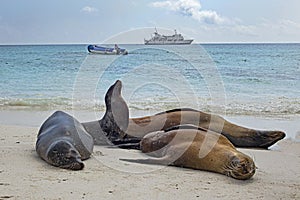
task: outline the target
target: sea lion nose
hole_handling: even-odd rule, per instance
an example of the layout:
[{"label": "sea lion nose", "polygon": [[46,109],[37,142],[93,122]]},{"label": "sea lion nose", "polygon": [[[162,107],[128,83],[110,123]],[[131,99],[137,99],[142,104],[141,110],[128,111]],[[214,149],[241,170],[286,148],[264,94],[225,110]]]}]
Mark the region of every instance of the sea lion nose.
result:
[{"label": "sea lion nose", "polygon": [[73,165],[72,170],[82,170],[84,167],[84,163],[80,160],[82,159],[76,159],[77,163],[76,161],[76,164]]},{"label": "sea lion nose", "polygon": [[244,164],[242,164],[242,172],[243,174],[247,174],[250,170],[248,170],[248,166],[247,166]]},{"label": "sea lion nose", "polygon": [[255,168],[252,168],[254,167],[250,164],[246,165],[247,164],[243,164],[242,167],[242,173],[245,174],[250,174],[254,172],[255,172]]}]

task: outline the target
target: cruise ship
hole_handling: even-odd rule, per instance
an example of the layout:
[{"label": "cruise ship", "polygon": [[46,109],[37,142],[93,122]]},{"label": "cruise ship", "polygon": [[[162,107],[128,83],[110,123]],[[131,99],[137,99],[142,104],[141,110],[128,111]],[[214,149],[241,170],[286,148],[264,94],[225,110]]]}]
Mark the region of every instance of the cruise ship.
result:
[{"label": "cruise ship", "polygon": [[170,36],[162,35],[158,33],[156,29],[155,30],[153,37],[148,40],[144,39],[144,44],[147,45],[188,45],[192,43],[193,39],[187,39],[186,41],[182,35],[177,33],[175,29],[175,34]]}]

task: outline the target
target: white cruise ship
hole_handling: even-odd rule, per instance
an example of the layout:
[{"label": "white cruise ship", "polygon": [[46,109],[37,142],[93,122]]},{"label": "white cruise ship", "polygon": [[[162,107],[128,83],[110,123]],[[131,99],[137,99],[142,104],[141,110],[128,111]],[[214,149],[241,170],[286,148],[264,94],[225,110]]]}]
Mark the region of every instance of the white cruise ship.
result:
[{"label": "white cruise ship", "polygon": [[176,30],[175,29],[175,34],[170,36],[162,35],[158,33],[156,29],[155,30],[153,37],[148,40],[144,39],[144,44],[147,45],[188,45],[192,43],[193,39],[184,39],[184,38],[181,34],[177,34]]}]

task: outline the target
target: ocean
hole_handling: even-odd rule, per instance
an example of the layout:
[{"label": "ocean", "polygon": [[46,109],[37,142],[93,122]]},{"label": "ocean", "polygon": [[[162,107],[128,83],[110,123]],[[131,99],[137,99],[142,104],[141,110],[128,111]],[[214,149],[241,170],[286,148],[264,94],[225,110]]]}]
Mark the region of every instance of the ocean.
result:
[{"label": "ocean", "polygon": [[18,45],[0,46],[0,110],[68,110],[72,109],[90,111],[98,110],[105,111],[104,96],[108,88],[118,79],[124,83],[122,93],[131,111],[152,113],[180,107],[189,107],[213,113],[234,115],[273,116],[293,115],[300,114],[300,44],[198,44],[178,46],[151,46],[127,44],[119,46],[128,50],[130,54],[122,56],[88,54],[86,45]]}]

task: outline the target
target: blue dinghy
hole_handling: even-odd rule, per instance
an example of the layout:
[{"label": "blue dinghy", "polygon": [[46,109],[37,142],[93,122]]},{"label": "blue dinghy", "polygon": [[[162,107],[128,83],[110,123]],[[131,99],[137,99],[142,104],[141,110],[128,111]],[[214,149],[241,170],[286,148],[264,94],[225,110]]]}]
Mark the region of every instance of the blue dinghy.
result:
[{"label": "blue dinghy", "polygon": [[103,54],[108,55],[127,55],[128,53],[126,49],[122,49],[120,48],[116,45],[115,44],[115,48],[103,47],[104,46],[94,45],[89,45],[88,47],[88,51],[91,53]]}]

